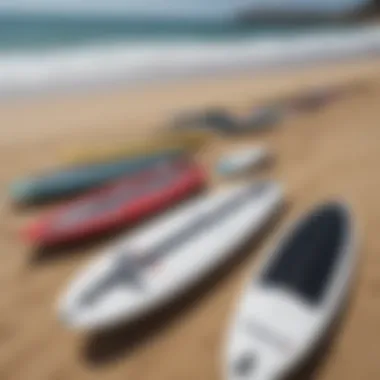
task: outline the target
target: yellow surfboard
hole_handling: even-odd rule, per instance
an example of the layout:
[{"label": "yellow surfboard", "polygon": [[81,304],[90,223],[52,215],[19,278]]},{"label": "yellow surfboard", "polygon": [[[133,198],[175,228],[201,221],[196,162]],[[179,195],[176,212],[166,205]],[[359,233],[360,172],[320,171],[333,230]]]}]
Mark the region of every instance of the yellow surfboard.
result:
[{"label": "yellow surfboard", "polygon": [[153,134],[147,137],[149,138],[135,140],[124,143],[118,143],[112,146],[108,145],[104,147],[96,147],[84,146],[64,152],[62,159],[64,164],[79,165],[93,164],[98,163],[111,161],[133,157],[155,154],[169,150],[183,149],[186,152],[193,152],[200,148],[210,140],[211,133],[203,131],[167,131]]}]

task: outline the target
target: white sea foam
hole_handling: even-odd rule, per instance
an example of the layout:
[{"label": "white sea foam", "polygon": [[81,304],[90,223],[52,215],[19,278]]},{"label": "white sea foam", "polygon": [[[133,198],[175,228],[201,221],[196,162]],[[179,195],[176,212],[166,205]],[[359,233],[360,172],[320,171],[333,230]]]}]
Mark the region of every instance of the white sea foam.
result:
[{"label": "white sea foam", "polygon": [[343,59],[362,57],[380,53],[380,27],[371,26],[336,32],[292,36],[257,38],[247,38],[233,41],[168,43],[135,43],[91,46],[67,50],[59,50],[42,53],[14,54],[0,54],[0,97],[60,89],[87,88],[90,86],[109,84],[118,82],[126,85],[197,75],[212,74],[229,71],[246,70],[259,70],[271,67],[284,67],[295,64],[308,64]]}]

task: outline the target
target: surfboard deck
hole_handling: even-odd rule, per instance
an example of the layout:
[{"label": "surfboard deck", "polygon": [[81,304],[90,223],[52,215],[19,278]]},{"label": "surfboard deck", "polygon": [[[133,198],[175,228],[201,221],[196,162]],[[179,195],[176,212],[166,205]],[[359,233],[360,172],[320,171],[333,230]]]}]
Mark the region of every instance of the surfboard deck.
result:
[{"label": "surfboard deck", "polygon": [[330,202],[317,207],[295,224],[290,229],[265,259],[256,276],[251,275],[240,299],[227,338],[227,351],[222,363],[227,363],[225,370],[225,378],[233,380],[248,379],[268,380],[281,379],[298,366],[313,350],[338,313],[347,294],[356,263],[355,234],[351,212],[347,206],[340,202]]},{"label": "surfboard deck", "polygon": [[227,153],[221,157],[216,166],[216,170],[220,176],[233,176],[243,174],[253,170],[258,169],[268,162],[271,156],[269,149],[263,145],[258,145],[250,147],[243,147],[235,149],[232,151]]},{"label": "surfboard deck", "polygon": [[87,195],[78,198],[54,209],[29,225],[23,230],[23,234],[27,240],[36,245],[45,246],[75,241],[97,235],[136,221],[153,214],[174,204],[202,188],[205,184],[206,178],[205,173],[201,167],[191,160],[180,160],[178,161],[168,162],[132,177],[120,180],[115,183],[94,191]]},{"label": "surfboard deck", "polygon": [[60,318],[67,326],[82,330],[100,330],[138,318],[175,297],[206,275],[225,260],[232,256],[238,247],[261,229],[282,204],[283,196],[282,188],[275,183],[259,182],[223,188],[207,196],[202,196],[195,200],[149,224],[130,236],[111,247],[77,276],[60,299],[58,307]]}]

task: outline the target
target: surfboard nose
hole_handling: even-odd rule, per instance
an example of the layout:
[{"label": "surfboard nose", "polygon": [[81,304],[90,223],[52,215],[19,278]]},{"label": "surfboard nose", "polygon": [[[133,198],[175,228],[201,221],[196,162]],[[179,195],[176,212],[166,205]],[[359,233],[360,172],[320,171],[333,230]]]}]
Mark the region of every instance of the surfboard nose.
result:
[{"label": "surfboard nose", "polygon": [[69,297],[66,296],[59,299],[56,306],[57,314],[57,319],[66,327],[70,329],[77,329],[83,327],[83,311],[78,303],[76,299]]},{"label": "surfboard nose", "polygon": [[42,242],[44,235],[44,226],[38,223],[34,224],[32,224],[25,227],[21,230],[21,235],[22,239],[28,242],[35,243]]},{"label": "surfboard nose", "polygon": [[72,314],[69,310],[64,308],[60,308],[58,312],[58,318],[63,324],[67,326],[71,326],[72,324]]},{"label": "surfboard nose", "polygon": [[349,219],[350,214],[349,205],[344,202],[345,201],[337,200],[331,200],[325,204],[319,211],[319,216],[328,219],[334,220],[337,224],[339,223],[344,224],[345,220]]},{"label": "surfboard nose", "polygon": [[10,185],[9,190],[10,195],[14,201],[18,202],[22,202],[29,198],[33,192],[34,191],[34,187],[32,183],[28,181],[23,180],[19,180],[14,182]]}]

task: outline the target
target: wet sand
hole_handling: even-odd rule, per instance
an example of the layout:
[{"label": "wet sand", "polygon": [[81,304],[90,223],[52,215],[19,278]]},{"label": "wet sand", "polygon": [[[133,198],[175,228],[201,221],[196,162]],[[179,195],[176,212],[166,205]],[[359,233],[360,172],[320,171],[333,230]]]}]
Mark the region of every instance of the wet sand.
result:
[{"label": "wet sand", "polygon": [[[226,329],[245,278],[286,223],[317,201],[337,196],[347,199],[352,205],[362,237],[360,251],[361,259],[351,297],[337,326],[331,331],[328,341],[309,362],[305,370],[294,377],[298,380],[308,379],[329,380],[373,380],[380,377],[380,362],[378,358],[380,307],[380,240],[377,223],[380,219],[379,185],[380,137],[380,67],[378,61],[372,61],[257,76],[237,76],[219,80],[196,81],[186,84],[173,83],[165,87],[74,97],[63,100],[56,97],[0,106],[0,177],[1,191],[0,248],[1,252],[0,279],[2,290],[0,297],[0,380],[128,379],[139,380],[154,379],[161,380],[222,379],[222,356]],[[6,186],[13,179],[34,170],[52,167],[58,162],[58,152],[65,147],[87,142],[97,143],[117,141],[161,127],[174,109],[210,105],[222,105],[241,112],[262,101],[322,83],[346,83],[361,78],[368,82],[368,88],[342,98],[317,111],[300,114],[288,119],[272,131],[231,140],[216,138],[197,158],[210,169],[220,153],[229,147],[256,142],[268,143],[278,158],[267,174],[283,182],[287,188],[288,208],[267,228],[262,236],[244,247],[234,261],[223,267],[177,302],[160,311],[152,318],[105,334],[89,335],[69,331],[56,320],[54,305],[58,295],[72,275],[92,257],[94,253],[110,242],[105,239],[94,244],[60,252],[53,252],[41,257],[18,239],[17,231],[24,221],[39,212],[39,208],[20,210],[11,206],[6,194]]]}]

